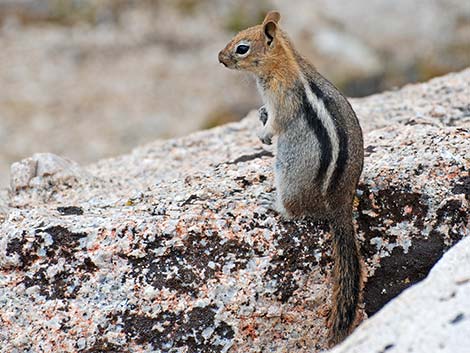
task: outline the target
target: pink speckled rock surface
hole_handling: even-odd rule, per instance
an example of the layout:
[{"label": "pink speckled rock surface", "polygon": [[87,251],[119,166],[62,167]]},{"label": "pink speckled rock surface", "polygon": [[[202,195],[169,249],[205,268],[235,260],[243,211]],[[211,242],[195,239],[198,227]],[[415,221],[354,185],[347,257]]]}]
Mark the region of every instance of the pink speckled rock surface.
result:
[{"label": "pink speckled rock surface", "polygon": [[[36,173],[25,167],[28,175],[12,175],[18,180],[1,209],[0,228],[0,348],[3,352],[318,352],[325,348],[325,317],[329,311],[331,258],[328,225],[306,222],[283,222],[274,213],[263,208],[258,201],[259,194],[273,191],[272,168],[274,151],[261,145],[254,131],[259,124],[254,113],[242,121],[174,140],[160,141],[138,148],[130,154],[81,168],[76,165],[64,171],[53,169],[67,164],[55,156],[47,167],[55,173]],[[469,233],[470,157],[470,69],[419,85],[353,101],[365,131],[366,151],[365,166],[357,197],[356,223],[368,275],[360,317],[371,315],[407,287],[424,278],[443,252]]]}]

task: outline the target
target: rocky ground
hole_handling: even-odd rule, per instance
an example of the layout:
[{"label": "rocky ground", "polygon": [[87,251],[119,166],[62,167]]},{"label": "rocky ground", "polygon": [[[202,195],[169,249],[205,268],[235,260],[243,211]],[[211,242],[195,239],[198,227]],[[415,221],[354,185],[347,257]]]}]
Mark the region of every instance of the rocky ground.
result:
[{"label": "rocky ground", "polygon": [[224,69],[217,64],[217,53],[237,30],[258,23],[268,9],[277,8],[283,13],[282,25],[291,35],[298,48],[316,64],[321,71],[348,95],[362,95],[463,68],[470,62],[470,2],[465,0],[397,1],[378,0],[374,1],[300,0],[293,6],[286,1],[166,0],[151,1],[105,0],[0,0],[0,186],[8,183],[8,168],[11,163],[37,152],[52,152],[83,163],[91,163],[105,157],[126,153],[136,146],[160,138],[173,137],[241,118],[260,103],[250,79]]},{"label": "rocky ground", "polygon": [[330,353],[361,353],[368,352],[372,353],[391,352],[440,352],[467,353],[470,342],[470,266],[470,238],[465,238],[445,255],[431,271],[429,275],[424,281],[409,289],[385,307],[376,315],[367,321],[343,344],[336,348]]},{"label": "rocky ground", "polygon": [[[319,352],[325,349],[325,317],[329,311],[331,258],[329,233],[327,224],[304,222],[285,222],[258,204],[258,195],[272,191],[272,164],[274,151],[261,145],[253,132],[259,124],[254,113],[244,120],[177,139],[155,142],[135,149],[132,153],[84,167],[51,154],[37,154],[12,166],[11,188],[0,218],[0,346],[6,352],[36,351],[121,352]],[[365,168],[357,193],[355,218],[368,278],[360,318],[371,316],[406,288],[423,279],[446,250],[469,234],[470,157],[470,69],[425,83],[353,101],[365,133]],[[468,328],[468,319],[449,318],[461,322],[445,331]],[[400,347],[397,336],[382,351]],[[460,273],[468,273],[468,262],[460,261],[464,267]],[[453,331],[463,343],[465,338]]]}]

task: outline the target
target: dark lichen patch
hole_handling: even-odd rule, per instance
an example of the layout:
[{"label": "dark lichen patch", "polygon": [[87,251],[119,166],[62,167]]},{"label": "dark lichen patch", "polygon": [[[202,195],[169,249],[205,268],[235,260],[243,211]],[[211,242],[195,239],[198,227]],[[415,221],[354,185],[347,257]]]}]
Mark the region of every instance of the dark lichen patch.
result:
[{"label": "dark lichen patch", "polygon": [[63,216],[71,216],[73,215],[80,216],[83,214],[83,210],[81,207],[73,206],[67,206],[65,207],[57,207],[57,211]]},{"label": "dark lichen patch", "polygon": [[100,338],[90,347],[86,349],[81,351],[83,353],[124,353],[129,352],[128,348],[114,344],[105,339]]},{"label": "dark lichen patch", "polygon": [[460,200],[453,199],[448,201],[436,211],[437,218],[437,222],[433,232],[437,232],[439,225],[444,224],[453,224],[453,227],[449,229],[448,236],[451,239],[448,239],[448,247],[454,244],[458,241],[462,239],[463,235],[461,231],[460,233],[458,230],[460,226],[465,227],[469,223],[469,219],[470,215],[469,211],[464,208]]},{"label": "dark lichen patch", "polygon": [[228,240],[220,237],[216,231],[207,229],[200,233],[191,230],[184,239],[182,246],[165,246],[166,241],[172,238],[161,239],[157,234],[154,244],[165,249],[162,254],[156,255],[148,246],[144,244],[147,253],[146,257],[137,257],[121,254],[120,256],[127,259],[132,267],[132,273],[136,276],[137,280],[146,282],[156,288],[167,288],[195,296],[199,291],[200,286],[208,280],[214,277],[217,271],[221,271],[227,263],[231,263],[230,271],[235,271],[244,268],[249,258],[254,254],[254,250],[245,242],[232,239]]},{"label": "dark lichen patch", "polygon": [[6,251],[6,255],[9,256],[16,254],[21,255],[23,252],[23,247],[26,243],[26,239],[24,238],[25,234],[24,232],[22,235],[24,237],[20,239],[16,238],[7,243]]},{"label": "dark lichen patch", "polygon": [[[276,234],[277,250],[277,254],[272,258],[270,267],[266,273],[266,277],[267,281],[275,280],[276,284],[275,296],[284,303],[288,301],[299,287],[294,275],[298,272],[308,275],[320,262],[322,270],[325,270],[331,259],[326,250],[331,246],[330,242],[326,240],[322,247],[319,240],[319,234],[324,234],[329,228],[326,222],[318,222],[305,221],[301,222],[283,222],[284,229],[282,233]],[[320,260],[318,261],[315,254],[320,252]]]},{"label": "dark lichen patch", "polygon": [[22,283],[28,288],[34,286],[39,286],[39,293],[44,296],[49,300],[58,299],[75,299],[81,286],[78,279],[69,271],[62,271],[56,274],[51,278],[49,279],[45,268],[41,268],[31,276],[26,276]]},{"label": "dark lichen patch", "polygon": [[181,319],[175,313],[169,312],[164,312],[155,318],[142,315],[130,314],[127,310],[124,314],[120,315],[123,323],[123,329],[130,341],[134,341],[139,344],[150,343],[156,348],[171,345],[172,339],[171,334],[177,323],[178,319]]},{"label": "dark lichen patch", "polygon": [[[220,269],[229,262],[233,263],[232,272],[241,269],[245,268],[247,261],[255,253],[250,245],[242,241],[232,239],[228,240],[220,237],[217,232],[212,231],[210,237],[201,233],[189,232],[183,243],[185,246],[189,260],[194,267],[201,269],[205,269],[211,261],[219,265]],[[209,269],[207,272],[208,278],[212,278],[214,272]]]},{"label": "dark lichen patch", "polygon": [[34,241],[26,247],[25,246],[28,242],[26,238],[26,232],[23,233],[20,239],[16,238],[7,243],[6,252],[6,256],[11,256],[17,254],[21,262],[20,269],[26,269],[30,267],[32,263],[38,259],[37,250],[39,249],[41,242],[41,237],[36,235]]},{"label": "dark lichen patch", "polygon": [[470,197],[470,176],[464,176],[459,179],[456,183],[451,190],[453,194],[465,194],[467,199]]},{"label": "dark lichen patch", "polygon": [[234,332],[231,326],[224,322],[216,322],[215,317],[215,307],[196,307],[189,311],[176,314],[176,313],[164,311],[155,317],[134,314],[128,311],[119,315],[123,324],[123,329],[129,340],[141,345],[147,344],[151,344],[153,348],[169,352],[173,349],[184,348],[188,352],[220,352],[223,347],[221,344],[224,340],[231,340],[234,336]]},{"label": "dark lichen patch", "polygon": [[[48,278],[46,270],[50,265],[56,264],[62,256],[67,259],[67,264],[71,262],[71,256],[78,244],[79,239],[87,235],[84,233],[73,233],[62,227],[56,226],[45,230],[37,229],[33,239],[28,241],[24,232],[21,239],[14,239],[8,243],[6,251],[7,255],[17,254],[21,262],[20,269],[27,272],[35,261],[40,261],[41,265],[37,271],[33,273],[27,273],[22,283],[27,288],[38,285],[40,294],[49,299],[54,299],[75,298],[80,287],[80,281],[69,267],[71,266],[66,265],[64,270],[55,274],[52,278]],[[94,268],[86,258],[83,267],[77,266],[81,269],[90,272]],[[52,237],[53,243],[45,247],[44,234],[40,233],[47,233]],[[48,257],[39,256],[38,252],[43,247]]]},{"label": "dark lichen patch", "polygon": [[41,231],[49,234],[52,237],[53,241],[51,248],[57,250],[60,248],[69,252],[73,252],[74,248],[76,248],[79,244],[80,239],[88,235],[85,233],[74,233],[65,228],[61,226],[54,226]]},{"label": "dark lichen patch", "polygon": [[[429,208],[425,201],[425,196],[418,193],[403,192],[404,188],[400,189],[393,187],[375,192],[371,192],[368,187],[361,184],[359,188],[364,195],[359,199],[357,223],[359,230],[364,236],[365,240],[361,245],[361,252],[365,258],[370,258],[377,253],[377,247],[369,241],[374,238],[384,238],[384,229],[395,225],[404,221],[408,221],[413,226],[420,230],[424,228],[424,221]],[[397,237],[389,236],[387,242],[395,242]]]},{"label": "dark lichen patch", "polygon": [[[22,262],[21,269],[26,272],[30,269],[32,262],[39,261],[40,268],[33,273],[27,273],[22,283],[28,288],[34,286],[39,286],[39,293],[49,299],[68,299],[75,298],[81,286],[81,282],[86,278],[87,272],[94,271],[91,260],[87,258],[82,265],[78,265],[77,268],[85,272],[81,278],[79,272],[74,270],[73,255],[77,250],[81,238],[86,237],[86,233],[74,233],[61,226],[55,226],[44,229],[36,229],[36,233],[33,240],[28,242],[25,237],[21,240],[19,245],[12,249],[18,253]],[[50,266],[58,263],[60,258],[66,258],[64,269],[56,273],[52,276],[48,276],[47,270]],[[52,239],[52,244],[46,245],[45,239],[45,234],[49,234]],[[46,256],[39,256],[38,252],[40,248],[44,249]]]},{"label": "dark lichen patch", "polygon": [[[21,269],[26,270],[30,267],[32,263],[40,258],[38,252],[41,247],[44,247],[49,263],[56,263],[59,257],[69,258],[73,253],[77,251],[77,247],[79,243],[80,238],[86,237],[87,233],[74,233],[61,226],[55,226],[45,229],[36,229],[34,239],[30,240],[27,240],[26,233],[23,233],[21,238],[11,240],[7,245],[6,254],[9,256],[16,253],[19,257],[21,262]],[[53,241],[53,243],[47,246],[44,246],[44,236],[40,233],[46,233],[50,235]]]},{"label": "dark lichen patch", "polygon": [[73,206],[68,206],[64,207],[57,207],[57,211],[62,215],[83,215],[83,210],[81,207]]},{"label": "dark lichen patch", "polygon": [[453,200],[448,200],[445,204],[436,211],[437,219],[437,223],[440,224],[444,223],[444,222],[452,224],[460,224],[468,220],[468,212],[462,208],[462,201],[455,199],[451,199]]},{"label": "dark lichen patch", "polygon": [[406,254],[402,247],[395,247],[390,256],[382,258],[380,267],[376,269],[374,275],[367,280],[364,291],[365,310],[369,316],[374,314],[388,302],[399,294],[405,289],[425,278],[435,263],[440,259],[446,248],[443,238],[436,233],[432,233],[427,239],[415,239]]},{"label": "dark lichen patch", "polygon": [[248,179],[244,176],[239,176],[234,179],[241,187],[246,188],[246,187],[251,185],[252,183],[251,181],[247,180]]},{"label": "dark lichen patch", "polygon": [[[359,214],[358,223],[361,231],[367,232],[372,227],[380,227],[385,219],[394,224],[404,221],[411,221],[417,228],[422,228],[424,218],[427,214],[428,210],[428,206],[424,201],[425,196],[419,193],[407,192],[405,187],[398,188],[392,187],[372,193],[366,185],[360,185],[360,189],[363,193],[363,197],[360,198],[358,209]],[[366,213],[371,210],[378,214],[378,217],[371,217]],[[373,200],[368,196],[373,195]]]},{"label": "dark lichen patch", "polygon": [[92,273],[99,269],[98,268],[94,262],[88,257],[86,257],[81,265],[78,266],[78,268],[86,272],[87,273]]},{"label": "dark lichen patch", "polygon": [[[45,260],[47,260],[48,264],[56,264],[61,257],[66,258],[69,263],[72,256],[79,249],[77,249],[80,239],[88,235],[85,233],[74,233],[61,226],[54,226],[46,229],[36,229],[35,239],[25,252],[24,251],[22,256],[27,260],[23,268],[26,268],[30,262],[30,258],[39,259],[37,252],[39,248],[44,247],[46,254]],[[40,233],[46,233],[50,235],[52,239],[52,244],[45,246],[44,243],[44,235]]]},{"label": "dark lichen patch", "polygon": [[139,282],[145,282],[156,288],[160,289],[164,287],[183,293],[187,293],[193,295],[197,294],[199,285],[201,284],[196,273],[194,272],[184,255],[184,249],[174,248],[166,252],[164,255],[156,257],[151,253],[143,257],[136,257],[121,254],[121,257],[126,258],[132,266],[132,277]]}]

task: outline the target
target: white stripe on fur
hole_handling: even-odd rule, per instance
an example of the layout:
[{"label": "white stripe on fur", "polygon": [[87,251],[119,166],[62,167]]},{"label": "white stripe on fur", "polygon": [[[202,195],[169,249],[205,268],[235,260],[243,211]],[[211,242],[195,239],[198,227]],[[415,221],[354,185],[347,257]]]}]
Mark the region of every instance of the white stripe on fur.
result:
[{"label": "white stripe on fur", "polygon": [[326,108],[322,100],[318,99],[318,98],[312,91],[307,81],[302,73],[300,73],[300,78],[305,90],[308,99],[313,108],[321,122],[325,128],[327,132],[329,138],[331,142],[332,150],[332,157],[329,165],[327,169],[326,177],[323,182],[322,189],[322,193],[325,194],[328,188],[333,173],[335,169],[339,153],[339,141],[334,122],[332,117]]}]

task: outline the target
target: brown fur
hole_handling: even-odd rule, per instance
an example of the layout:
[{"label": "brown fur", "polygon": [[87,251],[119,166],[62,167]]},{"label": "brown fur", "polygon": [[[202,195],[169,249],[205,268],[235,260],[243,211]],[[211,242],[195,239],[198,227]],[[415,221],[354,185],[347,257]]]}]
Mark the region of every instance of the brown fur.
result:
[{"label": "brown fur", "polygon": [[[291,46],[287,44],[284,35],[275,37],[274,41],[279,41],[279,44],[272,47],[266,46],[266,38],[264,32],[264,27],[271,21],[266,21],[266,19],[272,15],[268,14],[265,20],[264,24],[251,27],[242,31],[235,36],[219,54],[219,60],[229,68],[247,71],[264,80],[271,91],[280,93],[292,87],[298,75],[298,66],[291,51]],[[248,56],[240,60],[234,54],[236,45],[243,40],[249,40],[251,44],[251,52],[257,54]]]},{"label": "brown fur", "polygon": [[[333,273],[334,283],[332,308],[328,320],[331,344],[335,344],[343,340],[352,330],[356,316],[362,280],[362,272],[352,219],[353,199],[363,163],[363,149],[362,132],[354,112],[345,97],[330,83],[317,72],[312,64],[299,55],[290,42],[285,32],[280,29],[278,24],[280,17],[279,12],[269,12],[262,24],[246,29],[235,36],[219,54],[219,61],[229,68],[251,72],[256,76],[262,89],[268,112],[268,119],[260,137],[264,143],[269,143],[272,136],[279,135],[278,142],[276,172],[276,186],[278,193],[278,210],[285,218],[306,218],[327,219],[331,224],[333,236],[333,256],[335,263]],[[306,79],[314,81],[318,88],[334,102],[333,106],[335,123],[340,125],[348,135],[347,149],[348,155],[343,175],[325,193],[312,177],[312,172],[319,168],[317,154],[321,152],[319,137],[313,137],[312,128],[306,127],[298,112],[307,105],[300,98],[305,90],[304,84]],[[240,43],[249,43],[250,51],[245,55],[237,55],[236,50]]]}]

